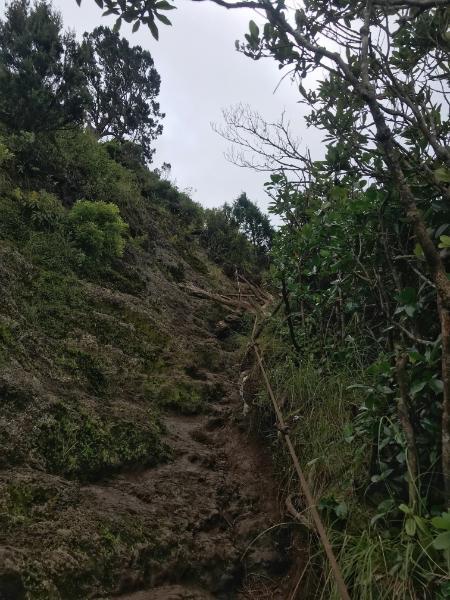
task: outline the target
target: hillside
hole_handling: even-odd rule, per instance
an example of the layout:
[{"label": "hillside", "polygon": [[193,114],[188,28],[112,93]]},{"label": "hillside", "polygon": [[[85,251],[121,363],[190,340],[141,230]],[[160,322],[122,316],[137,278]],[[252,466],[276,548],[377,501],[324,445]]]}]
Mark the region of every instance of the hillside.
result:
[{"label": "hillside", "polygon": [[[260,455],[233,421],[240,411],[238,392],[239,362],[251,316],[232,309],[230,318],[223,307],[189,293],[188,284],[213,292],[236,294],[234,283],[207,256],[195,232],[203,212],[189,198],[145,168],[132,171],[115,162],[89,134],[78,134],[59,139],[67,154],[64,170],[72,175],[36,192],[13,186],[10,174],[5,176],[1,198],[0,284],[3,303],[0,310],[1,470],[0,598],[108,598],[140,589],[178,583],[227,597],[241,584],[246,571],[282,573],[287,565],[282,548],[288,542],[272,534],[250,549],[242,562],[240,557],[252,540],[278,517],[270,470],[263,469]],[[118,206],[123,222],[123,251],[94,262],[93,236],[111,225],[110,206]],[[86,237],[75,237],[71,215],[78,205],[89,211]],[[89,190],[96,203],[75,203]],[[169,589],[164,598],[190,596]],[[9,156],[9,174],[16,159]],[[83,145],[83,159],[76,154]]]}]

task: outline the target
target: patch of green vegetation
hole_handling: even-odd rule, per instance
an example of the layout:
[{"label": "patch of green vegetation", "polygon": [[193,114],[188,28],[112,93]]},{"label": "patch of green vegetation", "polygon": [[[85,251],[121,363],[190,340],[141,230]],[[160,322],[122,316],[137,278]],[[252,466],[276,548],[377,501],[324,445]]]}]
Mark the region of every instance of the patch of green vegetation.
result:
[{"label": "patch of green vegetation", "polygon": [[168,457],[168,450],[161,439],[163,428],[158,416],[152,411],[146,411],[146,420],[109,418],[105,420],[88,414],[79,408],[75,410],[60,404],[53,407],[51,411],[38,425],[34,445],[37,451],[44,458],[48,471],[81,480],[94,480],[128,465],[152,465]]},{"label": "patch of green vegetation", "polygon": [[[25,562],[22,571],[22,584],[24,587],[24,593],[21,599],[44,600],[61,600],[61,595],[56,585],[49,577],[43,564],[36,561],[30,561]],[[81,596],[67,595],[67,600],[79,600]],[[80,586],[80,581],[76,581],[76,585]],[[74,583],[71,584],[73,588]]]},{"label": "patch of green vegetation", "polygon": [[146,396],[155,398],[158,406],[161,408],[174,410],[181,414],[188,415],[198,414],[205,410],[205,397],[200,387],[187,382],[167,381],[166,383],[148,384],[146,391]]},{"label": "patch of green vegetation", "polygon": [[94,535],[90,536],[85,536],[80,540],[74,540],[72,546],[73,551],[89,558],[85,565],[83,574],[75,580],[71,571],[64,571],[56,575],[54,579],[59,592],[64,599],[73,600],[84,600],[92,589],[94,583],[100,585],[105,589],[115,589],[118,585],[124,570],[130,564],[130,556],[134,556],[134,566],[144,574],[148,572],[149,565],[159,560],[167,559],[171,549],[169,545],[162,541],[157,528],[148,524],[139,516],[134,516],[123,514],[117,514],[113,520],[105,518],[95,524]]},{"label": "patch of green vegetation", "polygon": [[39,231],[30,233],[29,237],[23,246],[22,250],[24,255],[30,262],[46,271],[68,277],[73,276],[73,271],[77,271],[83,263],[83,254],[79,248],[77,248],[69,233],[63,230],[45,232]]},{"label": "patch of green vegetation", "polygon": [[203,275],[207,275],[209,271],[206,263],[202,260],[200,258],[197,253],[194,252],[190,244],[187,244],[183,241],[179,241],[176,243],[176,247],[179,253],[186,262],[191,266],[193,270]]},{"label": "patch of green vegetation", "polygon": [[124,321],[133,324],[137,332],[143,335],[156,346],[162,348],[167,342],[167,336],[158,328],[155,325],[144,313],[127,308],[121,310],[121,315]]},{"label": "patch of green vegetation", "polygon": [[[363,402],[366,388],[372,386],[374,374],[361,366],[359,353],[348,349],[345,355],[322,354],[320,363],[316,358],[316,346],[321,341],[302,339],[304,353],[299,366],[279,337],[280,327],[278,323],[278,332],[267,331],[260,342],[265,351],[265,359],[276,397],[281,401],[284,418],[289,425],[289,432],[324,521],[346,581],[351,583],[352,597],[364,600],[397,598],[403,600],[414,598],[445,598],[446,575],[441,567],[442,559],[433,544],[439,532],[429,514],[418,514],[396,500],[392,487],[385,486],[383,479],[383,462],[379,452],[374,453],[372,440],[364,425],[368,410],[357,413]],[[257,393],[252,402],[256,409],[253,413],[254,425],[271,443],[277,469],[286,493],[298,494],[291,463],[283,443],[273,426],[274,416],[272,406],[264,388]],[[323,592],[323,596],[334,600],[338,597],[325,555],[318,545],[319,568],[309,570],[304,585]],[[388,427],[392,424],[387,421],[377,423],[380,438],[389,434]],[[398,462],[403,456],[398,452]],[[361,383],[354,386],[355,379]]]},{"label": "patch of green vegetation", "polygon": [[243,334],[240,332],[231,332],[231,334],[223,340],[221,342],[222,349],[228,352],[236,352],[240,350],[245,347],[248,342],[248,336]]},{"label": "patch of green vegetation", "polygon": [[76,348],[68,348],[68,358],[61,364],[71,367],[71,370],[85,379],[89,390],[99,396],[104,395],[108,390],[109,386],[109,382],[104,370],[104,366],[99,356]]},{"label": "patch of green vegetation", "polygon": [[[367,446],[362,445],[356,446],[345,439],[345,433],[348,429],[353,417],[353,408],[357,400],[357,391],[348,389],[355,374],[344,368],[338,369],[336,365],[329,369],[330,365],[318,365],[305,359],[300,368],[288,357],[279,363],[269,358],[270,379],[277,397],[283,399],[283,413],[286,420],[290,425],[290,433],[295,444],[300,450],[302,461],[311,481],[315,482],[320,498],[335,498],[341,501],[351,501],[356,492],[356,487],[365,483],[367,470]],[[278,439],[272,427],[273,419],[267,415],[272,413],[272,406],[264,388],[260,393],[257,402],[262,420],[261,427],[266,428],[266,423],[270,423],[269,434],[273,436],[275,445],[278,446]],[[289,469],[290,463],[283,447],[279,447],[277,454],[281,470]],[[325,502],[324,510],[329,506]]]},{"label": "patch of green vegetation", "polygon": [[82,289],[77,278],[72,274],[65,274],[52,271],[40,270],[32,281],[31,288],[27,290],[27,296],[21,299],[23,310],[23,315],[33,328],[43,331],[50,336],[59,338],[65,337],[74,326],[79,323],[79,317],[87,308]]},{"label": "patch of green vegetation", "polygon": [[110,264],[113,258],[122,256],[125,248],[125,241],[124,236],[128,227],[121,217],[118,206],[114,204],[100,201],[78,200],[68,213],[68,222],[73,240],[81,251],[83,259],[82,265],[89,270],[95,270],[102,266]]},{"label": "patch of green vegetation", "polygon": [[167,269],[170,274],[171,275],[175,282],[180,283],[184,281],[185,279],[185,272],[184,263],[180,262],[172,265],[168,265]]},{"label": "patch of green vegetation", "polygon": [[27,483],[16,483],[14,484],[10,484],[7,488],[6,510],[8,515],[16,520],[21,520],[29,518],[31,515],[33,508],[46,502],[49,497],[48,491],[41,486]]},{"label": "patch of green vegetation", "polygon": [[127,346],[143,359],[144,363],[144,369],[147,373],[160,372],[164,370],[165,364],[162,356],[162,352],[168,344],[168,335],[154,324],[144,313],[143,313],[126,308],[121,310],[120,314],[121,320],[134,326],[134,331],[127,336]]},{"label": "patch of green vegetation", "polygon": [[111,288],[123,293],[134,295],[138,295],[145,291],[146,284],[144,279],[141,275],[138,270],[134,269],[126,268],[127,265],[122,262],[111,266],[105,266],[99,274],[98,272],[98,278],[101,282],[106,284]]},{"label": "patch of green vegetation", "polygon": [[195,352],[197,367],[206,369],[212,372],[219,372],[223,367],[223,355],[217,347],[210,344],[203,344],[195,347]]}]

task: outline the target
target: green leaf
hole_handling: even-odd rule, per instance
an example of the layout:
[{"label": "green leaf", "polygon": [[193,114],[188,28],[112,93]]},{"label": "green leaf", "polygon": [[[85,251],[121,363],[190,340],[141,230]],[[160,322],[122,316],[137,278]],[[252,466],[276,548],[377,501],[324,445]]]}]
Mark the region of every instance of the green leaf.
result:
[{"label": "green leaf", "polygon": [[354,439],[354,434],[353,429],[351,424],[346,424],[344,428],[344,439],[347,443],[351,443]]},{"label": "green leaf", "polygon": [[132,28],[132,33],[133,33],[137,32],[140,26],[140,22],[139,20],[135,22]]},{"label": "green leaf", "polygon": [[429,381],[429,385],[433,391],[437,394],[442,393],[444,388],[444,385],[442,380],[438,379],[432,379]]},{"label": "green leaf", "polygon": [[417,527],[422,534],[424,534],[428,535],[429,533],[429,529],[428,529],[426,520],[422,517],[414,516],[414,519],[416,523]]},{"label": "green leaf", "polygon": [[382,472],[382,473],[378,475],[374,475],[370,478],[373,483],[377,483],[385,480],[393,473],[393,469],[387,469],[383,471]]},{"label": "green leaf", "polygon": [[408,352],[409,359],[412,364],[416,364],[418,362],[425,360],[425,357],[418,352],[416,351],[412,351]]},{"label": "green leaf", "polygon": [[441,235],[440,238],[439,248],[449,248],[450,246],[450,236],[446,235]]},{"label": "green leaf", "polygon": [[153,21],[149,21],[148,25],[152,35],[156,41],[157,40],[159,39],[159,33],[158,29],[156,25]]},{"label": "green leaf", "polygon": [[343,501],[337,505],[335,509],[335,511],[336,515],[340,518],[345,518],[348,514],[348,508],[347,504]]},{"label": "green leaf", "polygon": [[408,517],[405,522],[405,530],[408,536],[414,536],[416,532],[416,522],[414,518],[412,517]]},{"label": "green leaf", "polygon": [[172,10],[176,9],[176,6],[172,5],[166,0],[161,0],[155,4],[155,8],[158,10]]},{"label": "green leaf", "polygon": [[422,258],[424,255],[423,249],[419,243],[417,243],[414,248],[414,253],[418,258]]},{"label": "green leaf", "polygon": [[427,385],[427,381],[418,381],[420,382],[416,382],[411,386],[410,390],[410,394],[413,396],[422,391],[425,387]]},{"label": "green leaf", "polygon": [[434,548],[438,550],[449,550],[450,548],[450,531],[446,531],[446,532],[440,534],[434,539],[433,544]]},{"label": "green leaf", "polygon": [[449,224],[448,223],[444,223],[436,229],[435,234],[434,234],[436,238],[439,238],[445,231],[449,226]]},{"label": "green leaf", "polygon": [[445,183],[450,183],[450,171],[445,167],[441,167],[439,168],[434,170],[434,174],[436,179],[440,182]]},{"label": "green leaf", "polygon": [[249,28],[251,37],[255,39],[257,39],[259,36],[259,28],[253,20],[252,19],[249,23]]},{"label": "green leaf", "polygon": [[434,517],[431,521],[432,525],[436,528],[450,531],[450,513],[448,512],[446,513],[442,513],[442,516],[438,517]]},{"label": "green leaf", "polygon": [[157,13],[155,13],[156,18],[161,22],[166,25],[171,26],[172,24],[172,23],[165,15],[161,15]]},{"label": "green leaf", "polygon": [[413,288],[404,288],[396,297],[397,299],[402,306],[396,309],[395,313],[398,314],[398,313],[405,312],[408,316],[412,317],[415,313],[418,308],[417,297],[417,291]]},{"label": "green leaf", "polygon": [[410,287],[404,289],[399,293],[397,297],[399,301],[403,304],[408,305],[412,305],[416,303],[417,299],[417,294],[415,289]]}]

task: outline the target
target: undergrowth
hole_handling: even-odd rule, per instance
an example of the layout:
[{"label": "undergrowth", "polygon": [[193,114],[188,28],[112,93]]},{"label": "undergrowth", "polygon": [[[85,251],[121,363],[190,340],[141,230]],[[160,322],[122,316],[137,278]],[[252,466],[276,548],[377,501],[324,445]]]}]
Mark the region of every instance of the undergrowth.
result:
[{"label": "undergrowth", "polygon": [[[270,380],[281,407],[304,472],[316,500],[352,598],[360,600],[412,600],[450,597],[445,531],[449,531],[446,512],[441,518],[437,509],[426,508],[426,502],[413,511],[390,484],[378,445],[373,442],[366,421],[373,425],[374,415],[368,410],[367,391],[376,385],[378,371],[372,366],[366,368],[354,344],[342,349],[342,355],[323,352],[317,357],[317,340],[302,340],[302,354],[300,358],[287,348],[286,332],[282,323],[273,324],[260,341]],[[293,467],[281,436],[273,426],[275,419],[270,399],[259,383],[259,391],[254,397],[253,423],[270,441],[284,493],[302,515],[300,526],[310,546],[309,568],[305,570],[301,589],[309,589],[313,598],[322,600],[339,598],[326,556],[314,531],[314,525],[305,505]],[[378,421],[379,435],[390,439],[391,431],[379,416]],[[404,446],[404,441],[398,432],[396,443]],[[435,540],[440,533],[442,541],[441,550]]]}]

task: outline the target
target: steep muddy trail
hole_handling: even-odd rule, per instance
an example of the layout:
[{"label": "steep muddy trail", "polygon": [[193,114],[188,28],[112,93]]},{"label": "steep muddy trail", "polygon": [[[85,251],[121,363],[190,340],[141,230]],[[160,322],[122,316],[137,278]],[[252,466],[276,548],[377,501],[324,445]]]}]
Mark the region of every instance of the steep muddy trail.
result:
[{"label": "steep muddy trail", "polygon": [[166,441],[173,451],[173,461],[159,467],[122,474],[114,479],[109,486],[86,486],[82,492],[93,495],[106,511],[145,511],[158,530],[158,537],[173,547],[175,539],[178,550],[161,560],[154,560],[151,571],[143,575],[139,566],[134,570],[132,561],[120,585],[122,592],[108,598],[117,597],[123,600],[240,599],[286,599],[292,586],[289,575],[292,563],[292,549],[289,528],[282,526],[283,516],[278,496],[278,490],[269,454],[260,440],[249,434],[240,417],[242,410],[238,384],[239,365],[224,354],[224,370],[222,374],[200,373],[201,377],[224,392],[219,399],[211,404],[207,414],[188,416],[174,414],[166,416],[167,436]]},{"label": "steep muddy trail", "polygon": [[[248,298],[252,290],[239,289],[212,266],[205,276],[186,269],[188,286],[171,280],[150,258],[139,270],[146,283],[140,294],[133,294],[87,282],[79,282],[86,299],[64,338],[57,339],[25,322],[23,328],[32,334],[0,370],[0,394],[5,402],[0,427],[0,445],[3,449],[0,470],[0,600],[58,600],[237,599],[288,599],[299,574],[299,548],[291,536],[298,528],[282,524],[293,520],[284,513],[269,451],[245,423],[239,385],[242,354],[247,342],[249,304],[232,309],[241,290]],[[11,314],[19,314],[14,284],[6,288]],[[92,374],[102,375],[105,388],[92,387]],[[217,297],[229,296],[227,308],[217,304]],[[74,355],[92,362],[74,363]]]}]

